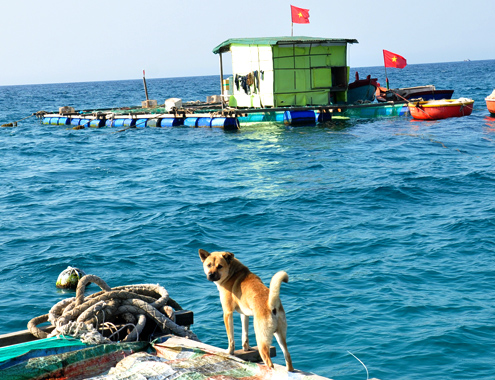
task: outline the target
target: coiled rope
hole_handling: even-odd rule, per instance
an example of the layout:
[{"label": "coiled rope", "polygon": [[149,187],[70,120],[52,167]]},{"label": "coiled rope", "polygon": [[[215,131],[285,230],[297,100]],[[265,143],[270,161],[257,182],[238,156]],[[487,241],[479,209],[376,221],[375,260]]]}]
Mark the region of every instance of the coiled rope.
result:
[{"label": "coiled rope", "polygon": [[[175,323],[175,312],[183,309],[171,298],[165,288],[159,285],[147,284],[120,286],[111,289],[99,276],[87,275],[80,279],[76,291],[76,297],[65,299],[55,304],[47,314],[32,319],[28,324],[28,330],[35,336],[39,338],[45,338],[58,335],[68,335],[80,338],[84,342],[97,344],[102,343],[110,343],[113,337],[117,341],[119,331],[130,326],[135,328],[121,341],[130,341],[139,340],[139,336],[143,330],[147,321],[154,321],[163,333],[171,333],[194,340],[199,341],[196,335],[191,331]],[[102,290],[86,297],[84,295],[86,287],[90,283],[96,283]],[[38,327],[38,325],[49,321],[55,329],[49,334]],[[116,327],[115,320],[116,316],[128,323],[119,329]],[[105,329],[115,331],[108,339],[101,333]]]}]

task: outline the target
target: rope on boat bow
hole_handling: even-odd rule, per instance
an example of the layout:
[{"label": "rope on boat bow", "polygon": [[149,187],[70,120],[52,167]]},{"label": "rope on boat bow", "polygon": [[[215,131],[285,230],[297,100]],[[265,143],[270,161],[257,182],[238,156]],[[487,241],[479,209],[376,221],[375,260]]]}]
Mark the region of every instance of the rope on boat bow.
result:
[{"label": "rope on boat bow", "polygon": [[429,117],[431,118],[431,116],[425,111],[423,106],[420,105],[420,101],[419,100],[415,103],[412,101],[411,101],[397,93],[392,90],[388,90],[393,93],[400,98],[407,102],[408,104],[413,105],[413,106],[421,111]]},{"label": "rope on boat bow", "polygon": [[[39,338],[45,338],[58,335],[68,335],[80,337],[84,341],[94,343],[110,343],[111,339],[118,340],[118,329],[114,326],[116,316],[128,323],[121,330],[129,325],[135,327],[122,341],[128,341],[137,340],[148,320],[153,321],[163,333],[171,333],[194,340],[198,340],[197,336],[191,331],[175,323],[175,311],[182,310],[179,304],[173,300],[163,286],[150,284],[130,285],[111,288],[99,277],[92,275],[86,275],[79,280],[75,297],[62,300],[52,307],[49,313],[32,319],[28,324],[28,330],[35,336]],[[100,292],[84,297],[85,288],[90,283],[95,283],[102,289]],[[36,326],[49,321],[54,327],[53,333],[49,334]],[[101,333],[105,329],[110,330],[117,329],[108,339]]]}]

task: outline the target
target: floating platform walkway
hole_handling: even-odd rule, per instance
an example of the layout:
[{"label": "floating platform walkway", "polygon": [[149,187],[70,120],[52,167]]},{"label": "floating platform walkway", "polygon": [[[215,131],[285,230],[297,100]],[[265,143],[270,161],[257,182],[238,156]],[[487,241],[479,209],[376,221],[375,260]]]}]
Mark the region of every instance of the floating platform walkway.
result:
[{"label": "floating platform walkway", "polygon": [[222,107],[221,103],[210,103],[191,102],[184,103],[183,107],[170,110],[163,105],[150,108],[132,107],[75,111],[72,107],[61,107],[58,112],[51,112],[39,111],[37,115],[44,125],[56,125],[69,126],[74,129],[113,127],[119,128],[174,127],[181,126],[199,128],[221,128],[225,130],[237,130],[243,125],[255,123],[278,123],[290,126],[309,126],[339,120],[351,118],[363,118],[386,117],[409,115],[409,111],[406,102],[371,103],[355,105],[342,105],[295,107],[261,108],[253,108],[245,109]]}]

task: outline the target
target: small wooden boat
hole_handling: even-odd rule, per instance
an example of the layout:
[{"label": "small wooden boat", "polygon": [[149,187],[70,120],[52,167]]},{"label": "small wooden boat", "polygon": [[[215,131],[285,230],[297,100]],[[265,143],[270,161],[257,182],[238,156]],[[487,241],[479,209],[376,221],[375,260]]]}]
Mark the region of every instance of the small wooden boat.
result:
[{"label": "small wooden boat", "polygon": [[414,119],[425,120],[435,120],[456,117],[466,116],[471,114],[473,109],[474,100],[466,98],[461,98],[457,99],[452,99],[436,100],[424,101],[410,102],[408,106],[411,115]]},{"label": "small wooden boat", "polygon": [[372,102],[375,98],[375,94],[377,89],[380,85],[377,80],[377,78],[373,78],[369,75],[364,79],[360,79],[357,71],[356,73],[354,82],[349,83],[348,87],[347,96],[347,103],[350,104],[368,102]]},{"label": "small wooden boat", "polygon": [[488,111],[493,115],[495,115],[495,89],[492,93],[492,94],[485,98],[486,103]]},{"label": "small wooden boat", "polygon": [[410,87],[391,89],[389,90],[385,88],[381,87],[377,88],[376,99],[380,102],[395,101],[407,99],[417,99],[421,98],[424,100],[432,100],[451,99],[453,94],[454,90],[447,89],[443,90],[436,89],[434,85],[427,85],[423,86]]}]

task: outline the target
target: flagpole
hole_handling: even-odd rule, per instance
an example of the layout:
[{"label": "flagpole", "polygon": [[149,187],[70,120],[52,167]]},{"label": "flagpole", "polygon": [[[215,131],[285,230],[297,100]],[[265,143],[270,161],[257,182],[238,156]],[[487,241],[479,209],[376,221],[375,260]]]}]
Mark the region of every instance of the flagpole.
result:
[{"label": "flagpole", "polygon": [[293,22],[291,22],[291,38],[293,35]]},{"label": "flagpole", "polygon": [[385,69],[386,83],[387,89],[389,89],[389,80],[387,74],[386,66],[385,65]]},{"label": "flagpole", "polygon": [[389,88],[389,80],[387,74],[385,58],[385,52],[383,52],[384,58],[384,67],[385,71],[386,81],[387,91]]}]

